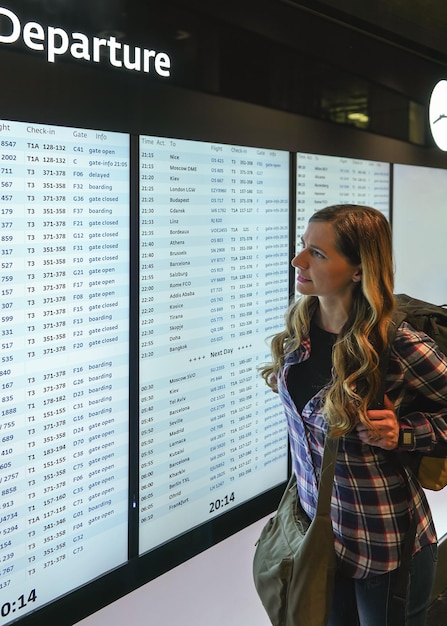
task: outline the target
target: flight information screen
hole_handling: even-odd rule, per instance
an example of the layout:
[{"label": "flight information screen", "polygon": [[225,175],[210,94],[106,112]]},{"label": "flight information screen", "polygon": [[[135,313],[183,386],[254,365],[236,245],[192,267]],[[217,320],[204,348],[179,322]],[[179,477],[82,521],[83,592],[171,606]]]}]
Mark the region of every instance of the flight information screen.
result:
[{"label": "flight information screen", "polygon": [[0,486],[1,500],[0,531],[0,610],[3,625],[127,561],[128,492],[129,228],[129,135],[116,133],[0,120],[0,301],[1,317],[0,412]]},{"label": "flight information screen", "polygon": [[384,213],[389,220],[390,209],[390,164],[385,162],[297,152],[296,201],[296,239],[298,244],[302,235],[306,229],[307,223],[314,212],[329,205],[347,203],[365,205],[373,207]]},{"label": "flight information screen", "polygon": [[140,479],[140,554],[155,547],[287,480],[287,445],[285,421],[278,398],[264,385],[257,368],[268,359],[267,337],[283,327],[283,319],[289,296],[289,156],[287,152],[193,141],[140,136],[140,427],[139,475]]},{"label": "flight information screen", "polygon": [[[129,510],[138,514],[138,550],[141,555],[283,483],[287,477],[287,433],[280,401],[263,383],[258,368],[269,358],[268,337],[282,328],[289,297],[289,154],[283,151],[144,136],[132,138],[123,133],[2,120],[0,124],[0,272],[1,344],[0,559],[0,615],[5,625],[104,575],[129,561],[129,536],[134,544],[136,527],[129,528]],[[133,198],[139,199],[137,254],[132,256],[130,217]],[[130,390],[139,390],[139,409],[133,417],[129,411]],[[133,418],[138,425],[138,443],[128,437]],[[131,475],[130,453],[138,456],[138,473]],[[129,314],[133,297],[140,311],[136,317]],[[139,180],[135,196],[131,196],[131,180]],[[139,480],[137,499],[128,489]],[[136,275],[134,295],[129,286]]]}]

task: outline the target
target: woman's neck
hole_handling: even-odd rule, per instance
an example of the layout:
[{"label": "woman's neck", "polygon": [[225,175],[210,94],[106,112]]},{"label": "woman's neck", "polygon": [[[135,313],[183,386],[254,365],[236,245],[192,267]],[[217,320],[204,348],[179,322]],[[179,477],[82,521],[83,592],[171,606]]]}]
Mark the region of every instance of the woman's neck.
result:
[{"label": "woman's neck", "polygon": [[339,334],[348,319],[348,310],[343,306],[327,306],[320,301],[319,306],[315,312],[314,318],[317,326],[330,333]]}]

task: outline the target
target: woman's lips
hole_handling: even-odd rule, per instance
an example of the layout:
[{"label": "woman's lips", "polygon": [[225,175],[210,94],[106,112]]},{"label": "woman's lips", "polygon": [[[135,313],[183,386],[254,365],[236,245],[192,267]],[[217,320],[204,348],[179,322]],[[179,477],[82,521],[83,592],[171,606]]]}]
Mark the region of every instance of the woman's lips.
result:
[{"label": "woman's lips", "polygon": [[302,276],[303,275],[298,275],[297,278],[297,282],[302,284],[304,283],[311,282],[310,279],[308,279]]}]

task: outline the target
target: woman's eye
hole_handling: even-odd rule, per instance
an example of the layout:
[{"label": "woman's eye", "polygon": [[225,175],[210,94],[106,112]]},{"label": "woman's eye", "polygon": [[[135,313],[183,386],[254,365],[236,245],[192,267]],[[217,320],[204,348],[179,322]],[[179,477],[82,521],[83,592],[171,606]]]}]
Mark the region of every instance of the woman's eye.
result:
[{"label": "woman's eye", "polygon": [[318,250],[312,249],[311,252],[312,255],[318,258],[324,258],[324,255],[320,252]]}]

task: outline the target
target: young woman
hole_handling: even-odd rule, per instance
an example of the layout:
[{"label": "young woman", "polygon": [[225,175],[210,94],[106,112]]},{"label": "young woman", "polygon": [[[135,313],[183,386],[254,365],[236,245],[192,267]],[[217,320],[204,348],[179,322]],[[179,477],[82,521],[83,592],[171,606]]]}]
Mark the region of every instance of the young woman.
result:
[{"label": "young woman", "polygon": [[[322,209],[312,216],[302,240],[302,249],[291,262],[297,273],[297,289],[301,296],[286,312],[286,329],[272,338],[272,362],[261,371],[268,385],[280,395],[287,418],[293,469],[297,477],[297,487],[301,504],[311,519],[315,514],[317,487],[325,438],[329,434],[340,438],[332,501],[332,517],[338,566],[330,626],[423,626],[431,594],[437,555],[437,538],[429,506],[418,480],[399,459],[399,452],[406,450],[428,451],[436,440],[447,441],[447,359],[428,336],[413,329],[404,321],[397,330],[388,364],[384,409],[372,409],[373,403],[380,387],[379,357],[387,342],[387,331],[395,309],[391,231],[386,218],[374,208],[352,205],[339,205]],[[400,563],[404,542],[413,516],[417,526],[406,602],[400,605],[392,600],[393,588]],[[427,412],[414,409],[416,396],[418,407],[427,405]]]}]

